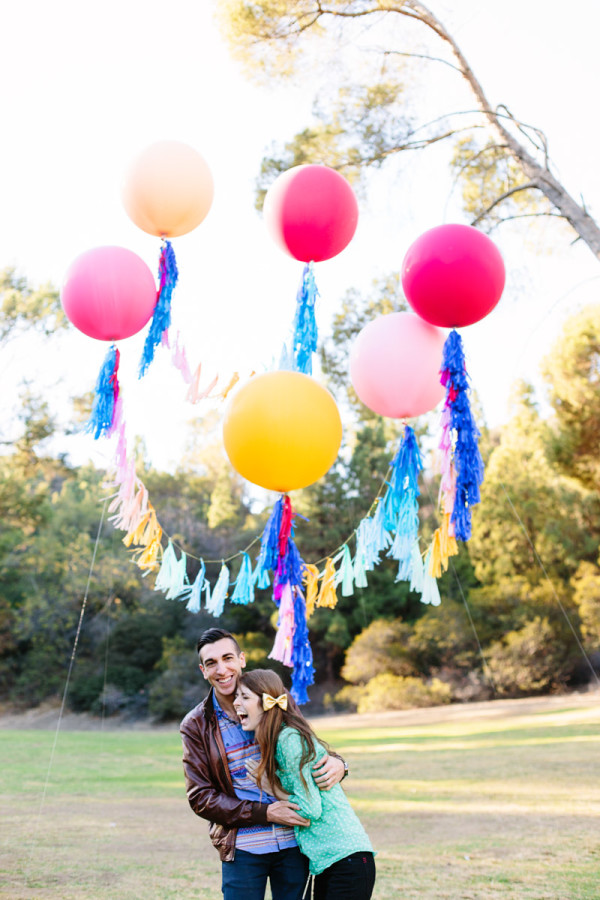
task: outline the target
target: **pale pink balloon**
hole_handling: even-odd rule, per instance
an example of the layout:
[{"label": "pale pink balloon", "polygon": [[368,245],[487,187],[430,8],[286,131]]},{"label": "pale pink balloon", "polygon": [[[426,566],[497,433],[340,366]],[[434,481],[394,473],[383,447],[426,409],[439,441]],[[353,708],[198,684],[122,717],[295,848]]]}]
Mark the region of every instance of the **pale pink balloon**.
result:
[{"label": "pale pink balloon", "polygon": [[128,249],[117,246],[103,246],[88,250],[74,260],[67,271],[61,292],[61,302],[66,315],[73,325],[85,334],[98,340],[113,341],[129,337],[141,330],[152,316],[157,298],[157,289],[151,270],[139,256]]},{"label": "pale pink balloon", "polygon": [[377,414],[392,418],[411,418],[430,411],[443,399],[445,391],[440,382],[440,371],[446,332],[426,322],[416,315],[408,312],[398,312],[378,317],[365,326],[358,335],[352,347],[350,358],[350,373],[352,383],[360,400]]}]

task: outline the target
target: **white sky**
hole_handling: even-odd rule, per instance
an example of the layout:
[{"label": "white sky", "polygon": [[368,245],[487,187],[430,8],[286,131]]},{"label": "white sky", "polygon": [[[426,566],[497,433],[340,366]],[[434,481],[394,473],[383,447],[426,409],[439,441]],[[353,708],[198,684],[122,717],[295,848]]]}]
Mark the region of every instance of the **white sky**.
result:
[{"label": "white sky", "polygon": [[[191,144],[203,154],[215,177],[215,202],[200,228],[174,242],[181,274],[173,305],[175,325],[181,330],[192,364],[204,359],[207,372],[269,368],[289,330],[302,266],[274,247],[253,207],[253,189],[261,158],[271,142],[285,140],[309,121],[313,93],[300,85],[260,89],[245,81],[211,22],[211,4],[200,0],[54,0],[22,0],[3,7],[0,23],[4,40],[0,61],[4,131],[0,152],[0,266],[14,265],[35,284],[49,280],[59,286],[68,264],[82,251],[101,244],[121,244],[139,253],[155,273],[160,242],[135,228],[119,202],[122,177],[132,157],[155,140],[174,139]],[[593,215],[600,216],[600,183],[597,159],[597,89],[600,82],[599,7],[595,0],[497,0],[431,1],[430,6],[454,34],[493,104],[504,102],[514,114],[546,131],[558,174],[576,197],[582,192]],[[509,282],[499,306],[487,319],[463,332],[469,370],[491,425],[504,421],[509,387],[516,377],[532,378],[566,314],[600,295],[600,265],[581,241],[572,248],[550,221],[527,242],[506,227],[493,235],[505,258]],[[426,228],[458,218],[450,197],[450,180],[442,152],[428,151],[402,162],[402,172],[377,175],[362,205],[358,235],[342,255],[315,268],[322,299],[318,313],[319,328],[325,332],[342,295],[353,285],[366,290],[373,279],[400,267],[408,245]],[[128,422],[145,439],[150,457],[159,466],[174,466],[184,450],[185,420],[203,413],[183,402],[185,387],[164,356],[159,356],[142,383],[134,378],[143,337],[122,342],[122,382]],[[31,348],[16,344],[4,351],[0,369],[6,388],[28,374],[60,409],[70,396],[92,388],[107,347],[74,331]],[[63,449],[106,462],[107,447],[71,438]]]}]

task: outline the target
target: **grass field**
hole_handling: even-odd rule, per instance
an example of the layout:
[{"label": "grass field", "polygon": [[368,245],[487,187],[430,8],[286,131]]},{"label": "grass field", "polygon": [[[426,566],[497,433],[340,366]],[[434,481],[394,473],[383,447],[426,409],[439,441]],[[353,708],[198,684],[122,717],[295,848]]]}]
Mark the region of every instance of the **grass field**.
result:
[{"label": "grass field", "polygon": [[[598,900],[600,896],[600,694],[527,701],[507,701],[374,716],[348,716],[315,720],[316,730],[347,758],[352,772],[346,791],[377,849],[378,876],[374,897],[380,900],[423,898],[461,900]],[[56,731],[0,726],[1,833],[0,898],[69,900],[76,898],[215,900],[221,897],[218,859],[207,838],[205,823],[190,812],[184,795],[178,728],[155,730],[64,730]]]}]

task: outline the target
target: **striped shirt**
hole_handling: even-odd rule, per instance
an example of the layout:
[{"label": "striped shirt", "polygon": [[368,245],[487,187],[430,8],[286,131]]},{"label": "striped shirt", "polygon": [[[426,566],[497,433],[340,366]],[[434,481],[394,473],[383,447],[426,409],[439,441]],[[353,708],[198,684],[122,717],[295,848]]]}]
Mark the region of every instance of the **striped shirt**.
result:
[{"label": "striped shirt", "polygon": [[[254,738],[254,732],[244,731],[239,723],[229,718],[220,705],[214,692],[213,697],[214,706],[227,755],[228,765],[235,793],[238,798],[267,803],[275,802],[276,798],[260,789],[246,771],[246,760],[260,760],[260,749]],[[236,840],[236,848],[249,852],[259,854],[274,852],[297,845],[293,827],[285,826],[274,823],[263,825],[256,825],[238,829]]]}]

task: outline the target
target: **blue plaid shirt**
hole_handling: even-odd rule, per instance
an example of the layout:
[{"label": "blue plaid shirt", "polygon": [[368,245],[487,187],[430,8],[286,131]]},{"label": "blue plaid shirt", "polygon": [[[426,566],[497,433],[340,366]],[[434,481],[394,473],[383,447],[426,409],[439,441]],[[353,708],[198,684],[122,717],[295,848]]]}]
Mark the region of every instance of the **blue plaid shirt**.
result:
[{"label": "blue plaid shirt", "polygon": [[[267,803],[275,802],[276,798],[262,790],[248,774],[246,770],[246,760],[260,760],[260,751],[253,732],[244,731],[239,723],[232,720],[223,710],[213,691],[213,702],[225,748],[231,777],[235,793],[238,798]],[[260,854],[279,851],[297,845],[293,827],[272,823],[265,825],[257,825],[238,829],[236,840],[236,848],[249,852]]]}]

